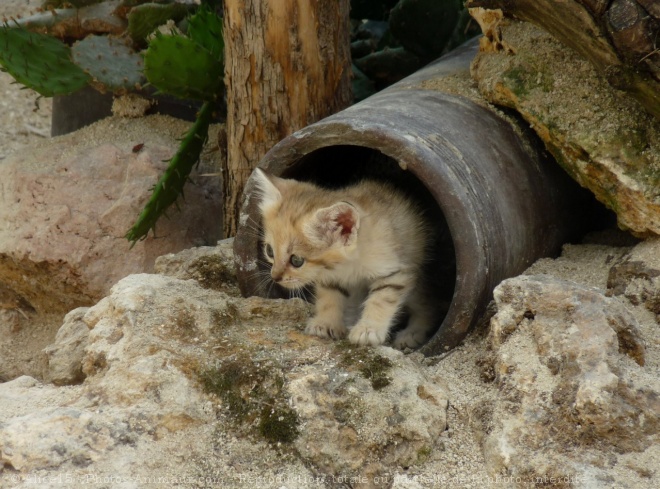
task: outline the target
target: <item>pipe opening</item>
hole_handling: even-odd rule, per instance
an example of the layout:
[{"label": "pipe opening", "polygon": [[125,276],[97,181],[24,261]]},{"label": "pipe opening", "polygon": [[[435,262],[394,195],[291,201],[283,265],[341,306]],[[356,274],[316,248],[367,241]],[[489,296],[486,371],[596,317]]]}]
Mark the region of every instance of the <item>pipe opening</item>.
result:
[{"label": "pipe opening", "polygon": [[[429,332],[429,340],[438,331],[451,305],[456,285],[456,261],[454,245],[445,217],[437,202],[427,187],[411,171],[403,170],[396,160],[375,149],[356,145],[335,145],[318,149],[309,153],[289,166],[280,176],[310,182],[326,188],[342,188],[366,179],[388,182],[406,195],[422,209],[426,218],[433,229],[433,241],[429,246],[429,260],[423,272],[426,287],[431,287],[437,300],[436,320]],[[405,327],[405,313],[392,332]]]}]

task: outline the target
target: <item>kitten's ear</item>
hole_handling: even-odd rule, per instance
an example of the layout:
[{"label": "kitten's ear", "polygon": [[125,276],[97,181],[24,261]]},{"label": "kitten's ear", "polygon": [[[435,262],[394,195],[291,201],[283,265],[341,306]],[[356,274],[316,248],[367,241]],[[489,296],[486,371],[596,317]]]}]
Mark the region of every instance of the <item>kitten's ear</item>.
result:
[{"label": "kitten's ear", "polygon": [[274,176],[266,174],[263,170],[258,168],[254,170],[254,176],[258,190],[260,191],[261,197],[261,201],[259,205],[262,211],[267,208],[281,201],[282,197],[281,188],[282,190],[284,180]]},{"label": "kitten's ear", "polygon": [[315,214],[310,221],[305,224],[303,230],[308,239],[317,243],[321,243],[329,246],[335,243],[338,243],[344,246],[349,246],[353,244],[357,238],[357,234],[359,227],[359,212],[354,206],[346,202],[340,202],[331,206],[317,210]]}]

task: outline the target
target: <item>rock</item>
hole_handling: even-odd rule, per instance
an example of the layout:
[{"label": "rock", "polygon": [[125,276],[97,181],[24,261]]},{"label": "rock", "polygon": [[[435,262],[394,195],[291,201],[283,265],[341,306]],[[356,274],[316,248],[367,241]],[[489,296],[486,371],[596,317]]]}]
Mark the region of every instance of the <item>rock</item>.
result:
[{"label": "rock", "polygon": [[[446,428],[447,393],[441,384],[426,377],[422,369],[411,359],[388,347],[380,347],[373,350],[354,348],[347,349],[340,357],[340,361],[329,368],[309,367],[289,373],[288,389],[293,406],[299,417],[302,431],[294,444],[302,459],[312,463],[324,474],[345,474],[371,481],[363,487],[379,486],[372,481],[393,477],[392,467],[410,467],[422,462],[434,448],[436,439]],[[387,368],[382,387],[373,380],[371,369]],[[352,371],[350,364],[357,365],[358,371]]]},{"label": "rock", "polygon": [[171,253],[157,258],[154,267],[154,273],[170,276],[184,280],[195,279],[202,287],[225,292],[230,295],[239,296],[239,292],[234,268],[233,237],[219,242],[216,247],[200,247],[192,248],[176,253]]},{"label": "rock", "polygon": [[481,11],[478,16],[485,34],[481,41],[481,51],[472,63],[472,73],[483,96],[492,103],[515,109],[532,127],[561,166],[579,183],[593,192],[597,199],[617,214],[619,226],[640,237],[660,236],[660,121],[645,111],[636,101],[617,91],[586,61],[545,32],[531,24],[502,18],[501,11]]},{"label": "rock", "polygon": [[89,329],[83,318],[89,308],[77,308],[65,316],[63,325],[58,331],[54,343],[45,348],[44,352],[48,358],[47,380],[56,385],[70,385],[82,382],[85,377],[82,371],[82,363],[89,336]]},{"label": "rock", "polygon": [[608,294],[616,296],[624,296],[634,305],[642,304],[651,312],[656,315],[656,320],[660,325],[660,240],[648,240],[638,245],[628,254],[623,257],[610,269],[607,282]]},{"label": "rock", "polygon": [[514,277],[501,283],[494,292],[497,311],[491,322],[490,342],[492,349],[490,360],[502,396],[482,413],[485,457],[491,472],[527,477],[572,476],[582,480],[607,480],[607,471],[602,466],[604,453],[598,450],[610,447],[620,453],[644,451],[658,442],[660,400],[657,384],[650,372],[644,369],[645,349],[636,321],[619,300],[605,297],[599,290],[542,275]]},{"label": "rock", "polygon": [[[132,249],[124,236],[139,214],[150,194],[150,190],[166,167],[165,161],[172,156],[189,123],[162,116],[153,116],[137,119],[109,118],[74,133],[47,141],[40,146],[19,152],[1,162],[3,176],[0,195],[0,282],[11,288],[37,310],[57,310],[65,312],[80,305],[88,305],[104,296],[112,285],[127,274],[151,271],[157,256],[202,244],[215,244],[220,236],[220,180],[206,177],[193,177],[197,184],[186,187],[186,201],[179,212],[173,211],[158,223],[156,236],[136,244]],[[215,171],[213,159],[205,158],[199,172]]]},{"label": "rock", "polygon": [[[198,477],[200,467],[221,467],[226,487],[264,486],[261,476],[299,477],[290,487],[321,487],[323,480],[343,478],[366,482],[360,487],[371,487],[392,476],[397,467],[413,467],[426,461],[446,427],[447,393],[441,379],[430,377],[419,361],[387,347],[372,349],[310,337],[302,333],[312,307],[303,301],[235,297],[217,289],[236,283],[229,270],[231,242],[213,248],[190,250],[161,259],[157,267],[179,277],[144,274],[131,275],[116,283],[108,296],[90,308],[80,308],[68,314],[55,343],[47,348],[50,376],[64,384],[81,372],[78,385],[56,388],[25,377],[0,385],[0,394],[10,400],[24,399],[35,407],[0,404],[0,465],[11,469],[26,488],[34,471],[44,475],[67,474],[81,485],[91,473],[100,480],[118,474],[147,477],[159,474]],[[214,266],[201,269],[219,273],[223,280],[202,286],[208,276],[194,263],[211,258]]]},{"label": "rock", "polygon": [[[123,236],[137,218],[150,194],[150,190],[165,169],[165,160],[172,156],[189,123],[163,116],[151,116],[138,119],[110,118],[68,135],[51,139],[0,161],[3,176],[0,185],[0,331],[8,333],[0,336],[0,381],[26,374],[43,380],[45,363],[41,350],[52,342],[65,314],[76,307],[89,306],[104,296],[115,282],[129,274],[151,271],[157,256],[198,245],[215,244],[221,235],[220,209],[221,195],[219,179],[193,175],[194,185],[186,186],[186,199],[179,212],[174,209],[157,224],[156,235],[139,242],[132,248]],[[197,172],[216,173],[217,153],[206,153]]]}]

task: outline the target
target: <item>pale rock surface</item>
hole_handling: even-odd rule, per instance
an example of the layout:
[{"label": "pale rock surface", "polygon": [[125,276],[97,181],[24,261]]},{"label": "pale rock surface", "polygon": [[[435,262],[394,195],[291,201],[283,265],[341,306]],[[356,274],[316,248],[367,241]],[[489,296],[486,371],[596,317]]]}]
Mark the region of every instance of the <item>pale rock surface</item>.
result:
[{"label": "pale rock surface", "polygon": [[622,257],[618,261],[610,270],[608,276],[608,294],[616,296],[625,296],[633,305],[643,304],[647,310],[656,315],[656,320],[660,325],[660,254],[658,250],[660,246],[660,238],[641,243],[628,254]]},{"label": "pale rock surface", "polygon": [[[196,280],[146,274],[130,275],[116,284],[108,296],[90,308],[79,308],[68,314],[55,343],[47,348],[51,377],[65,384],[75,377],[78,386],[53,387],[26,376],[0,385],[0,392],[15,408],[0,407],[0,481],[18,482],[10,487],[29,487],[37,478],[71,477],[71,487],[81,487],[94,478],[112,484],[111,476],[131,477],[123,487],[143,487],[137,481],[163,474],[199,479],[199,473],[213,474],[222,487],[323,487],[323,482],[359,483],[361,488],[381,486],[380,481],[391,480],[397,470],[426,462],[446,428],[447,392],[442,380],[429,375],[419,361],[386,347],[371,349],[309,337],[302,333],[311,307],[301,300],[242,299],[219,290],[216,286],[232,279],[227,242],[216,248],[202,248],[163,258],[158,266],[178,276],[195,275]],[[219,487],[203,481],[193,485]],[[30,406],[17,402],[22,397]],[[181,263],[179,272],[172,264]]]},{"label": "pale rock surface", "polygon": [[43,350],[47,357],[47,370],[46,379],[56,385],[70,385],[82,382],[84,375],[82,371],[82,362],[88,342],[89,332],[89,327],[83,320],[88,308],[81,307],[73,310],[65,316],[63,325],[58,331],[54,342]]},{"label": "pale rock surface", "polygon": [[0,162],[3,177],[0,182],[0,331],[5,332],[0,339],[0,379],[8,380],[24,373],[44,379],[44,362],[38,352],[52,341],[65,313],[77,307],[90,305],[104,296],[119,279],[133,273],[151,272],[157,256],[195,246],[216,243],[222,234],[220,177],[199,174],[217,175],[219,151],[207,150],[192,177],[194,183],[185,186],[185,202],[180,202],[181,212],[173,208],[156,224],[156,235],[139,242],[132,248],[124,236],[136,220],[151,193],[152,188],[165,169],[190,123],[164,116],[151,116],[138,119],[109,118],[70,134],[45,141],[41,144],[18,151]]},{"label": "pale rock surface", "polygon": [[503,395],[482,412],[483,445],[485,458],[492,472],[527,477],[573,477],[561,482],[578,487],[592,487],[597,480],[602,485],[609,480],[607,451],[612,450],[619,453],[643,452],[657,445],[660,413],[660,390],[652,371],[645,369],[645,346],[635,318],[618,299],[605,297],[601,290],[543,275],[520,276],[504,281],[495,290],[496,314],[491,321],[490,340],[493,375]]},{"label": "pale rock surface", "polygon": [[[7,283],[37,309],[46,305],[66,306],[103,297],[114,283],[128,274],[150,271],[157,256],[202,244],[215,244],[221,235],[219,178],[197,177],[196,184],[186,186],[186,200],[180,212],[173,210],[157,224],[156,236],[135,244],[132,250],[124,236],[137,218],[154,185],[178,147],[178,140],[188,128],[188,123],[164,116],[152,116],[138,119],[109,118],[65,136],[54,138],[37,147],[20,151],[1,162],[3,177],[0,189],[0,281]],[[217,162],[207,156],[200,169],[207,173]]]}]

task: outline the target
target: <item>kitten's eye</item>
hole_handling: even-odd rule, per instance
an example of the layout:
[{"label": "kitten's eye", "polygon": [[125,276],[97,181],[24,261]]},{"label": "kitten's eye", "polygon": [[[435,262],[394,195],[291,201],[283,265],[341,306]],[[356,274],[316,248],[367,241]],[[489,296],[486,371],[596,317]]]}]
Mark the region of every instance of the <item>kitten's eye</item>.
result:
[{"label": "kitten's eye", "polygon": [[274,258],[274,252],[272,247],[270,244],[266,244],[265,247],[265,252],[267,256],[268,257],[272,259]]},{"label": "kitten's eye", "polygon": [[305,259],[297,255],[291,255],[290,260],[291,265],[297,268],[301,267],[304,263]]}]

